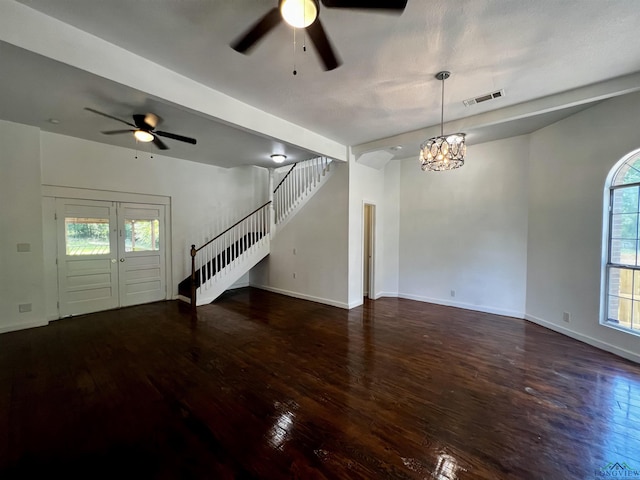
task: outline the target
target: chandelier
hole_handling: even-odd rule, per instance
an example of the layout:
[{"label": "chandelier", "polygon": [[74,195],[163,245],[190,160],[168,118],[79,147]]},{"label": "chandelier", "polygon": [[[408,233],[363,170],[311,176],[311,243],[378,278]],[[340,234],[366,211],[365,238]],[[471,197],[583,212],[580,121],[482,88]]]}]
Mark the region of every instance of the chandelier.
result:
[{"label": "chandelier", "polygon": [[432,137],[420,145],[420,157],[421,167],[423,171],[439,171],[450,170],[461,167],[464,163],[464,158],[466,151],[465,138],[466,134],[462,133],[458,133],[447,135],[443,135],[444,113],[444,80],[450,77],[450,72],[446,71],[441,71],[435,75],[435,78],[442,81],[441,126],[440,136]]}]

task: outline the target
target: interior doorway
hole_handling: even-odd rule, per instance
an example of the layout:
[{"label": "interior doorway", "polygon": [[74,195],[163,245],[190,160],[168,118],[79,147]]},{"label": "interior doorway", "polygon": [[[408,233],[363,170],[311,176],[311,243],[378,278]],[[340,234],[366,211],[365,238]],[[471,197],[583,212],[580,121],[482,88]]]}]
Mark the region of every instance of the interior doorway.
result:
[{"label": "interior doorway", "polygon": [[375,299],[375,264],[374,260],[375,244],[375,205],[366,203],[365,202],[363,214],[363,294],[364,298]]},{"label": "interior doorway", "polygon": [[76,199],[57,198],[56,202],[58,287],[59,316],[64,317],[167,299],[166,276],[166,235],[165,206],[159,205]]}]

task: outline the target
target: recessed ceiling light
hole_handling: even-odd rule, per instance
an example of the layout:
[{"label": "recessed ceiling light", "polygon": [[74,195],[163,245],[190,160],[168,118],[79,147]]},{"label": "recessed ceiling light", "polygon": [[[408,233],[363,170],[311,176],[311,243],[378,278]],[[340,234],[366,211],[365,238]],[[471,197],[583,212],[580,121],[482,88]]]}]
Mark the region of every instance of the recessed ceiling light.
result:
[{"label": "recessed ceiling light", "polygon": [[396,152],[401,151],[403,147],[401,145],[397,145],[392,147],[391,146],[390,150]]},{"label": "recessed ceiling light", "polygon": [[59,124],[60,122],[59,120],[54,118],[50,118],[49,120],[48,118],[48,122],[52,124]]},{"label": "recessed ceiling light", "polygon": [[284,162],[287,158],[287,156],[283,154],[272,154],[270,157],[274,162],[279,164]]}]

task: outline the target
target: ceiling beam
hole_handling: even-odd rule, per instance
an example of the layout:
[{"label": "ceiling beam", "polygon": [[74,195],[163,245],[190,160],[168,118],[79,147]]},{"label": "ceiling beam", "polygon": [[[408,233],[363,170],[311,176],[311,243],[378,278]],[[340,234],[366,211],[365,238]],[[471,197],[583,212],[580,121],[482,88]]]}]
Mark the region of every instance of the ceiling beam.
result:
[{"label": "ceiling beam", "polygon": [[[518,104],[444,123],[444,132],[464,132],[511,122],[527,118],[601,101],[618,96],[640,91],[640,72],[605,81]],[[357,157],[367,152],[389,149],[395,145],[418,144],[429,138],[440,134],[440,125],[432,126],[357,145],[352,148],[352,153]]]}]

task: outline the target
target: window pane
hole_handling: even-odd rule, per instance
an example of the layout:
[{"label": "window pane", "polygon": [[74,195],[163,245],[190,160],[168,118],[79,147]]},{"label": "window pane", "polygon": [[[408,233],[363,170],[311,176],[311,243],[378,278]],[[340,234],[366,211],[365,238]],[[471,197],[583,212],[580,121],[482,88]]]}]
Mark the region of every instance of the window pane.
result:
[{"label": "window pane", "polygon": [[633,183],[640,182],[640,159],[636,159],[635,161],[627,162],[621,166],[616,174],[612,185],[616,185],[627,184]]},{"label": "window pane", "polygon": [[65,231],[66,255],[105,255],[110,253],[109,232],[109,218],[81,218],[67,217],[65,220]]},{"label": "window pane", "polygon": [[614,239],[611,240],[610,255],[610,263],[626,265],[636,265],[636,250],[638,242],[634,240],[618,240]]},{"label": "window pane", "polygon": [[638,218],[638,213],[633,214],[612,214],[611,236],[612,238],[623,239],[636,239],[638,234],[637,226]]},{"label": "window pane", "polygon": [[125,252],[144,251],[156,251],[160,249],[159,219],[145,220],[125,219]]},{"label": "window pane", "polygon": [[630,328],[631,324],[632,305],[632,301],[629,299],[619,297],[609,296],[608,319],[613,321],[623,327]]},{"label": "window pane", "polygon": [[629,269],[611,267],[609,270],[608,284],[609,294],[620,297],[631,298],[633,295],[633,278],[634,273],[639,273]]},{"label": "window pane", "polygon": [[630,187],[615,189],[613,193],[613,213],[638,213],[638,186]]},{"label": "window pane", "polygon": [[638,301],[634,301],[633,304],[633,308],[632,323],[630,327],[631,329],[636,330],[640,330],[640,302]]},{"label": "window pane", "polygon": [[640,301],[640,271],[635,270],[637,271],[633,271],[634,276],[633,289],[632,293],[634,302],[635,301]]}]

